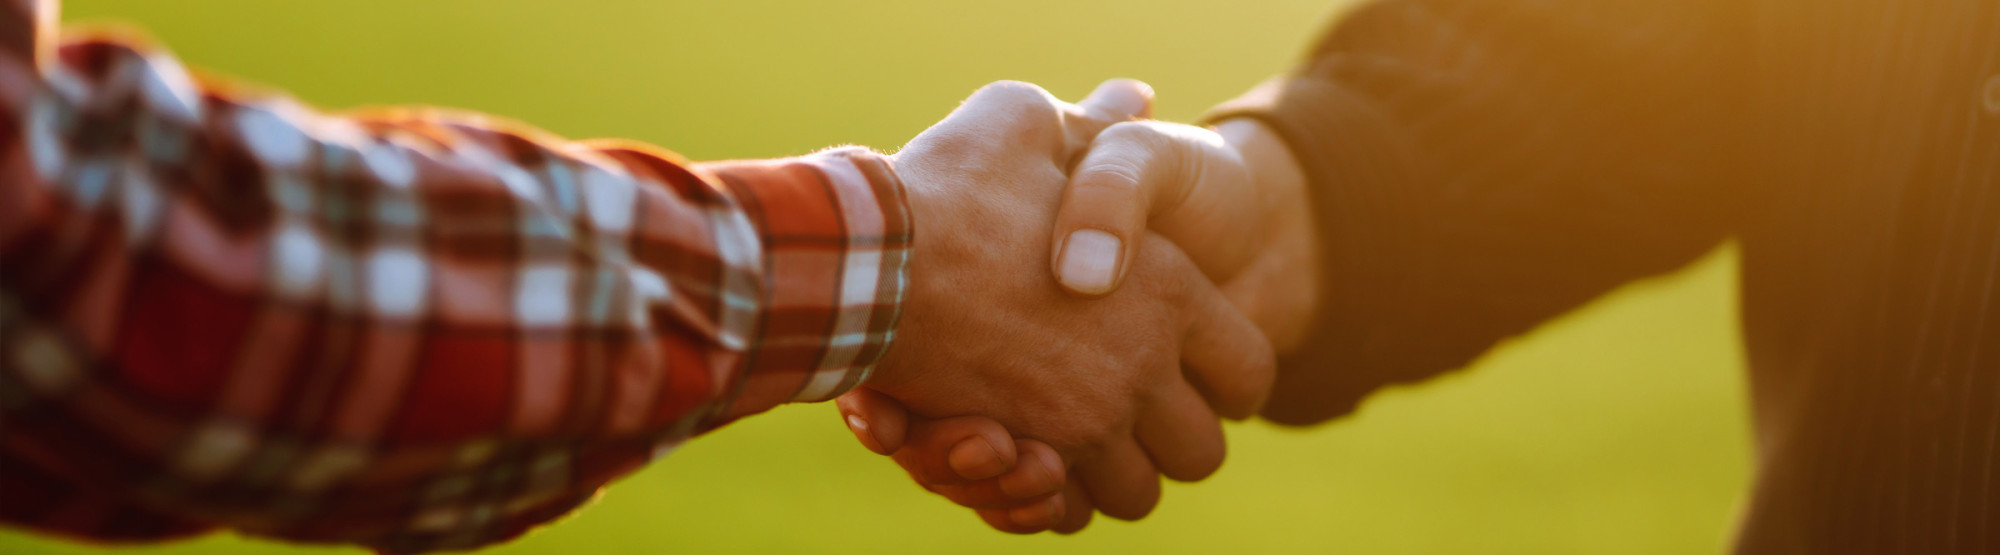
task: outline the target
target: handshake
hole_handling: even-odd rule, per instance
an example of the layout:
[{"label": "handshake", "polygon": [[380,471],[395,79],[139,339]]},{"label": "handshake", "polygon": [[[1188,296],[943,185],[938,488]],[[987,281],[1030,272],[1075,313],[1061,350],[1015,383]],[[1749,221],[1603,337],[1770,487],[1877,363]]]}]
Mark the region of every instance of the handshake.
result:
[{"label": "handshake", "polygon": [[[1316,260],[1302,175],[1280,140],[1253,120],[1226,121],[1215,130],[1149,121],[1153,93],[1137,81],[1110,81],[1076,105],[1020,82],[989,85],[890,159],[855,151],[808,158],[694,165],[661,150],[619,141],[571,142],[480,116],[421,109],[322,115],[280,99],[201,88],[168,55],[114,42],[83,43],[92,55],[36,56],[32,48],[0,52],[0,80],[17,140],[1,147],[0,249],[0,401],[0,462],[0,484],[56,484],[0,499],[0,523],[98,540],[158,540],[222,527],[290,540],[357,543],[390,553],[470,548],[509,539],[586,503],[602,487],[685,439],[787,400],[820,400],[859,381],[838,403],[862,443],[904,465],[918,481],[1008,532],[1077,531],[1096,513],[1136,520],[1157,504],[1160,477],[1195,481],[1216,471],[1225,451],[1219,419],[1258,415],[1276,380],[1273,348],[1295,344],[1314,313]],[[914,232],[890,237],[880,223],[885,205]],[[877,257],[869,249],[894,240],[897,253]],[[824,319],[826,297],[849,311]],[[901,314],[871,302],[886,291]],[[796,253],[813,262],[766,263]]]},{"label": "handshake", "polygon": [[1296,344],[1313,315],[1317,289],[1317,253],[1302,175],[1281,141],[1261,123],[1239,118],[1211,129],[1149,120],[1153,91],[1136,81],[1114,79],[1075,104],[1061,102],[1037,86],[1010,81],[988,85],[894,156],[918,234],[913,243],[905,312],[890,350],[865,384],[837,400],[848,426],[871,451],[893,457],[922,487],[974,510],[991,527],[1011,533],[1074,532],[1086,526],[1095,512],[1130,521],[1147,515],[1160,498],[1160,478],[1197,481],[1217,471],[1226,453],[1219,418],[1242,419],[1258,414],[1275,381],[1274,349]]}]

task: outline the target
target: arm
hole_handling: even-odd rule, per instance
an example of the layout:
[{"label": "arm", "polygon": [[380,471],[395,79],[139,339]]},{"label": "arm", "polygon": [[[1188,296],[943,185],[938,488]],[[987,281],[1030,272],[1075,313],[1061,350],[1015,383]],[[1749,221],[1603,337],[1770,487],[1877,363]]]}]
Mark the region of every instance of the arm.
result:
[{"label": "arm", "polygon": [[[94,490],[91,495],[178,519],[297,540],[355,542],[395,551],[477,546],[510,537],[584,503],[601,486],[689,437],[784,402],[826,400],[858,384],[881,357],[900,313],[910,223],[899,183],[882,157],[854,148],[787,160],[696,165],[643,145],[569,142],[483,116],[412,110],[346,116],[319,113],[282,98],[197,83],[165,52],[122,37],[54,37],[53,2],[9,0],[0,9],[0,167],[0,454]],[[9,502],[8,519],[97,537],[146,536]]]},{"label": "arm", "polygon": [[[1731,159],[1744,139],[1741,100],[1729,90],[1743,78],[1732,61],[1742,20],[1716,4],[1390,0],[1371,5],[1339,24],[1305,67],[1216,110],[1213,129],[1151,121],[1119,123],[1098,134],[1071,176],[1053,225],[1051,269],[1060,284],[1077,296],[1100,298],[1144,274],[1128,267],[1143,250],[1136,239],[1155,232],[1172,240],[1287,357],[1275,387],[1250,375],[1190,375],[1212,389],[1270,388],[1263,416],[1299,425],[1342,415],[1385,384],[1419,380],[1463,365],[1486,348],[1630,279],[1671,270],[1717,244],[1749,202],[1747,171]],[[864,422],[903,422],[906,407],[858,392],[843,402],[843,412]],[[897,459],[924,482],[923,461],[942,458],[943,449],[911,432],[913,453]],[[895,451],[901,426],[865,430],[872,449]],[[973,498],[926,485],[964,505]]]},{"label": "arm", "polygon": [[1266,417],[1289,423],[1316,422],[1351,411],[1367,394],[1386,384],[1420,380],[1466,364],[1503,338],[1518,335],[1629,280],[1672,270],[1707,252],[1731,232],[1754,199],[1747,167],[1735,160],[1747,134],[1740,62],[1749,59],[1737,3],[1719,2],[1390,0],[1369,4],[1340,20],[1299,69],[1217,109],[1211,119],[1249,118],[1267,125],[1294,153],[1308,184],[1320,246],[1319,315],[1300,346],[1288,353]]}]

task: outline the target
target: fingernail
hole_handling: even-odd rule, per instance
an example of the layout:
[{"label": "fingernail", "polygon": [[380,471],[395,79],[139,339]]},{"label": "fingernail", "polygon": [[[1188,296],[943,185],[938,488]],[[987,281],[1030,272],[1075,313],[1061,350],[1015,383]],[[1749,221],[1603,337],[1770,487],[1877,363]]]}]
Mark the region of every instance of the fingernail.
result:
[{"label": "fingernail", "polygon": [[952,469],[963,478],[970,480],[981,480],[999,475],[1006,470],[1005,465],[989,442],[982,437],[974,437],[960,442],[952,448],[948,455],[948,462]]},{"label": "fingernail", "polygon": [[870,431],[866,420],[855,414],[851,414],[846,417],[847,423],[866,448],[879,454],[883,454],[879,442]]},{"label": "fingernail", "polygon": [[1122,241],[1116,236],[1104,231],[1091,229],[1081,229],[1071,233],[1065,241],[1058,271],[1059,278],[1065,286],[1075,291],[1088,294],[1102,294],[1110,291],[1121,255]]}]

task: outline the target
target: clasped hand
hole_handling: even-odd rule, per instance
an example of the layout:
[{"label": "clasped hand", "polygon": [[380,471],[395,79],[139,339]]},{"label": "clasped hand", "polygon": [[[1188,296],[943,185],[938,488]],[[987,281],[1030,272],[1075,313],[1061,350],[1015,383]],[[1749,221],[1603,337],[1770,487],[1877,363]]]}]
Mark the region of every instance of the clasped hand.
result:
[{"label": "clasped hand", "polygon": [[905,308],[892,349],[866,384],[838,401],[850,427],[870,450],[894,457],[921,486],[971,509],[995,529],[1019,533],[1080,531],[1096,511],[1121,520],[1143,518],[1158,502],[1161,478],[1200,480],[1220,467],[1225,449],[1219,418],[1243,419],[1256,414],[1275,378],[1273,341],[1288,346],[1311,316],[1315,267],[1302,181],[1292,164],[1258,164],[1270,151],[1289,157],[1268,130],[1248,120],[1226,122],[1215,130],[1149,120],[1153,92],[1142,83],[1115,79],[1076,104],[1063,103],[1032,84],[1005,82],[988,85],[894,156],[917,230]]}]

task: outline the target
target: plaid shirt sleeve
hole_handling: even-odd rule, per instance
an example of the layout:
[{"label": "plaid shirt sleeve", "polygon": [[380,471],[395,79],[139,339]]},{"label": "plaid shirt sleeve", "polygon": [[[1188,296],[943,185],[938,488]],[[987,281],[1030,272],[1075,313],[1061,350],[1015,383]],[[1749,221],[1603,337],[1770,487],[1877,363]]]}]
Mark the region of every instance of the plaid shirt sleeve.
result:
[{"label": "plaid shirt sleeve", "polygon": [[0,0],[0,489],[0,522],[102,540],[172,537],[218,527],[295,540],[357,543],[397,552],[472,547],[507,539],[575,508],[606,484],[695,434],[784,402],[826,400],[861,382],[891,341],[904,286],[911,227],[900,185],[885,158],[854,147],[786,160],[695,164],[642,144],[569,142],[485,116],[420,109],[341,115],[318,113],[282,97],[197,83],[168,53],[127,37],[54,34],[54,2]]}]

